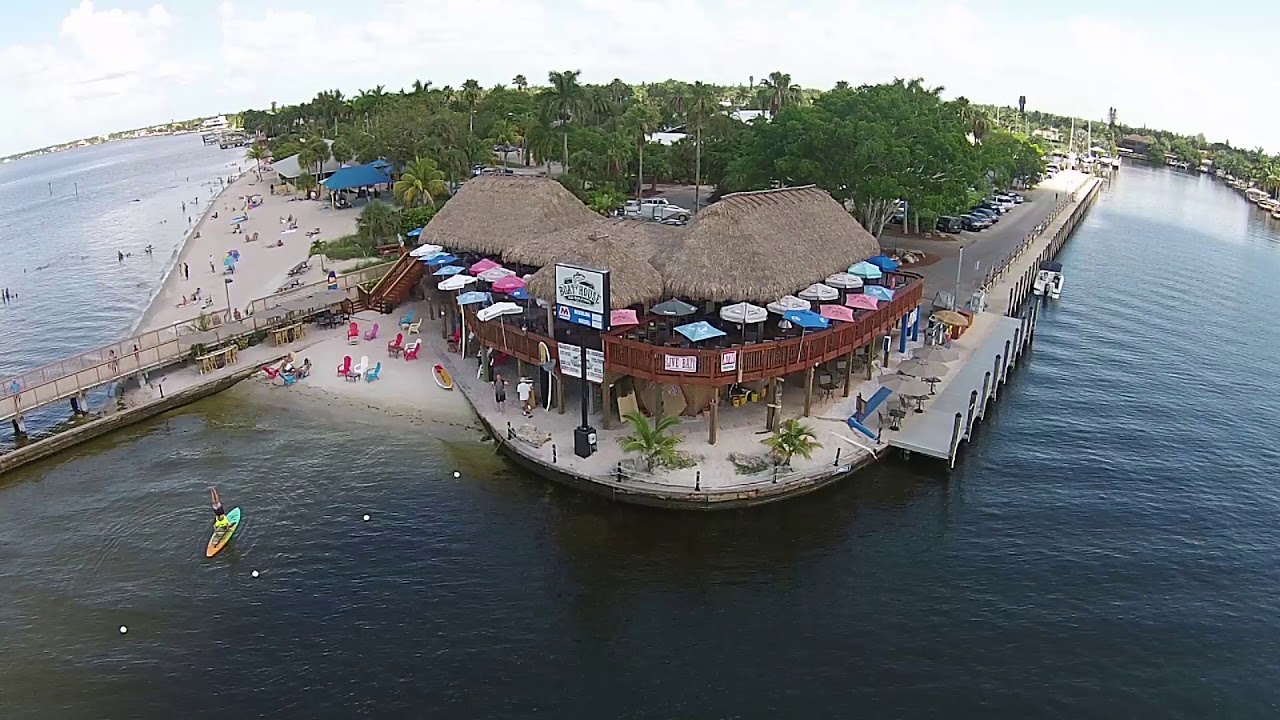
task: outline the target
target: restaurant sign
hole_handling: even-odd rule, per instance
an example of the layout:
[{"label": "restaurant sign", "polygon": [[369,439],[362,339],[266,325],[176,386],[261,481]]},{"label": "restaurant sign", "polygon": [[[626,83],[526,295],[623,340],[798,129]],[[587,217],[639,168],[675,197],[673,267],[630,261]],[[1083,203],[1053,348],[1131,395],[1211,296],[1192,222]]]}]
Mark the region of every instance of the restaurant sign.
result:
[{"label": "restaurant sign", "polygon": [[555,301],[557,317],[565,321],[604,331],[609,330],[610,308],[610,298],[609,271],[557,263],[555,267]]},{"label": "restaurant sign", "polygon": [[[581,357],[581,346],[567,343],[558,343],[558,353],[562,373],[567,376],[577,378],[582,378]],[[603,382],[604,376],[604,352],[588,348],[586,352],[587,374],[587,381],[599,384]]]},{"label": "restaurant sign", "polygon": [[721,352],[720,365],[720,371],[723,373],[736,371],[738,362],[738,350],[729,350]]},{"label": "restaurant sign", "polygon": [[669,372],[692,373],[696,373],[698,369],[697,364],[698,356],[694,355],[664,355],[664,369]]}]

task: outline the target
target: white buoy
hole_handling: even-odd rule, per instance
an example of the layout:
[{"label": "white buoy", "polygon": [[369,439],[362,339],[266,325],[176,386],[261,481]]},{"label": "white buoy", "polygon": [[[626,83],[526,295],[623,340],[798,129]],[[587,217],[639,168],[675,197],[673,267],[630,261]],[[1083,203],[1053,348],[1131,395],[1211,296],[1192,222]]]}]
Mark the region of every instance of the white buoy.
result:
[{"label": "white buoy", "polygon": [[128,630],[126,626],[122,625],[119,627],[119,631],[122,635],[123,634],[127,633]]},{"label": "white buoy", "polygon": [[251,574],[254,578],[260,577],[259,576],[259,571],[255,570],[253,570]]},{"label": "white buoy", "polygon": [[460,478],[460,472],[456,471],[454,471],[453,476],[455,478]]},{"label": "white buoy", "polygon": [[363,521],[367,521],[366,522],[370,520],[370,516],[368,514],[364,514],[366,515],[363,515]]}]

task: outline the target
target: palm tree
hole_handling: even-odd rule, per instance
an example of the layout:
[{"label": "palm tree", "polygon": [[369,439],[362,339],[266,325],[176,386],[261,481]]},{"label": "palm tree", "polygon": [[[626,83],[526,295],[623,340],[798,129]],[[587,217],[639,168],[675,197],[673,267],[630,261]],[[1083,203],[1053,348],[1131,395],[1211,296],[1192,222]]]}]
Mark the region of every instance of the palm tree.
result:
[{"label": "palm tree", "polygon": [[848,82],[843,80],[840,80],[835,83],[833,90],[837,91],[841,91],[848,90],[850,86]]},{"label": "palm tree", "polygon": [[644,151],[648,136],[655,130],[660,120],[658,110],[648,100],[643,100],[631,106],[623,116],[623,124],[636,138],[638,150],[639,166],[636,197],[641,198],[643,193],[644,171]]},{"label": "palm tree", "polygon": [[314,167],[315,171],[314,175],[317,179],[323,172],[323,165],[331,156],[329,145],[323,139],[317,138],[303,140],[298,156],[299,166],[309,170]]},{"label": "palm tree", "polygon": [[760,80],[760,93],[761,106],[769,111],[771,115],[776,115],[783,107],[799,102],[802,90],[799,85],[792,83],[791,75],[774,70],[767,78]]},{"label": "palm tree", "polygon": [[702,131],[705,124],[719,108],[718,101],[718,94],[713,86],[697,81],[690,86],[685,108],[686,116],[690,124],[694,125],[696,133],[695,148],[695,191],[693,213],[699,212],[701,169]]},{"label": "palm tree", "polygon": [[657,466],[674,464],[678,457],[677,447],[684,437],[668,432],[680,422],[674,415],[657,418],[652,429],[644,416],[637,411],[633,411],[626,414],[623,418],[631,425],[632,431],[630,435],[618,438],[618,443],[624,453],[641,455],[648,472],[652,472]]},{"label": "palm tree", "polygon": [[270,152],[264,144],[260,143],[254,143],[246,153],[246,159],[255,161],[258,178],[261,183],[262,178],[262,163],[266,160],[270,158]]},{"label": "palm tree", "polygon": [[538,124],[538,120],[536,116],[532,114],[523,114],[512,117],[513,135],[521,150],[522,161],[525,166],[530,166],[530,155],[528,149],[529,138],[534,129]]},{"label": "palm tree", "polygon": [[789,467],[792,458],[797,456],[807,459],[811,457],[813,451],[821,447],[812,428],[801,423],[799,419],[793,418],[783,422],[774,434],[761,441],[768,446],[777,464]]},{"label": "palm tree", "polygon": [[528,82],[523,74],[518,74],[513,78],[512,83],[519,91],[523,92],[527,90],[528,86]]},{"label": "palm tree", "polygon": [[476,107],[478,103],[483,96],[483,90],[476,79],[468,79],[463,84],[461,90],[461,99],[467,105],[469,112],[469,132],[474,134],[474,123]]},{"label": "palm tree", "polygon": [[399,229],[399,213],[388,204],[376,200],[367,204],[362,210],[357,220],[357,233],[368,245],[376,245],[383,240],[388,240],[395,236]]},{"label": "palm tree", "polygon": [[[296,191],[306,193],[317,187],[316,177],[304,170],[294,179],[293,184]],[[300,164],[300,166],[305,167]]]},{"label": "palm tree", "polygon": [[992,124],[990,119],[984,111],[962,96],[956,99],[957,113],[966,132],[973,137],[975,143],[980,144],[990,131]]},{"label": "palm tree", "polygon": [[504,168],[506,166],[510,147],[515,141],[516,132],[511,123],[504,119],[501,119],[494,122],[490,129],[490,137],[487,143],[492,146],[496,145],[502,147],[502,155]]},{"label": "palm tree", "polygon": [[433,160],[429,158],[417,157],[406,167],[400,178],[393,186],[393,193],[404,207],[414,207],[430,203],[431,207],[436,207],[436,198],[448,193],[448,188],[444,180],[444,173],[440,171]]},{"label": "palm tree", "polygon": [[568,136],[570,123],[585,113],[587,102],[585,89],[579,82],[580,70],[572,71],[551,71],[548,76],[550,87],[544,90],[541,97],[544,112],[548,118],[558,124],[562,138],[562,171],[568,172],[569,166]]}]

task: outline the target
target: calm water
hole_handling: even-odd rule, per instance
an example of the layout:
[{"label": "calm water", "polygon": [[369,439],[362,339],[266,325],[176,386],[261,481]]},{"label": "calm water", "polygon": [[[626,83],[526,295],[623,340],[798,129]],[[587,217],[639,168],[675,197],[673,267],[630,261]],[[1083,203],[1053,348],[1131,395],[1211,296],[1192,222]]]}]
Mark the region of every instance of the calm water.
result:
[{"label": "calm water", "polygon": [[[670,514],[618,506],[556,488],[507,467],[472,436],[437,438],[431,428],[392,426],[265,404],[241,389],[11,477],[0,491],[0,718],[373,717],[721,718],[844,717],[1272,718],[1280,711],[1280,531],[1274,429],[1280,421],[1275,365],[1280,235],[1231,191],[1199,178],[1127,166],[1062,255],[1069,281],[1062,301],[1044,315],[1036,345],[952,477],[924,465],[881,466],[833,490],[774,507],[712,516]],[[242,533],[215,562],[199,556],[210,526],[204,488],[213,481],[247,514]]]}]

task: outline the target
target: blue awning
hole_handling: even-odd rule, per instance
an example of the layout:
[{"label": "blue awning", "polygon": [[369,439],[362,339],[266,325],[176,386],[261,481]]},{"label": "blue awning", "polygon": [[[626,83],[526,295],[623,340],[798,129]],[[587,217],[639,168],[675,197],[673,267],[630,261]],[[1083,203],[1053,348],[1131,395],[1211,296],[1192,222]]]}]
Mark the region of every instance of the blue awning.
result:
[{"label": "blue awning", "polygon": [[335,191],[390,183],[390,177],[381,169],[372,164],[341,168],[322,183],[328,190]]}]

